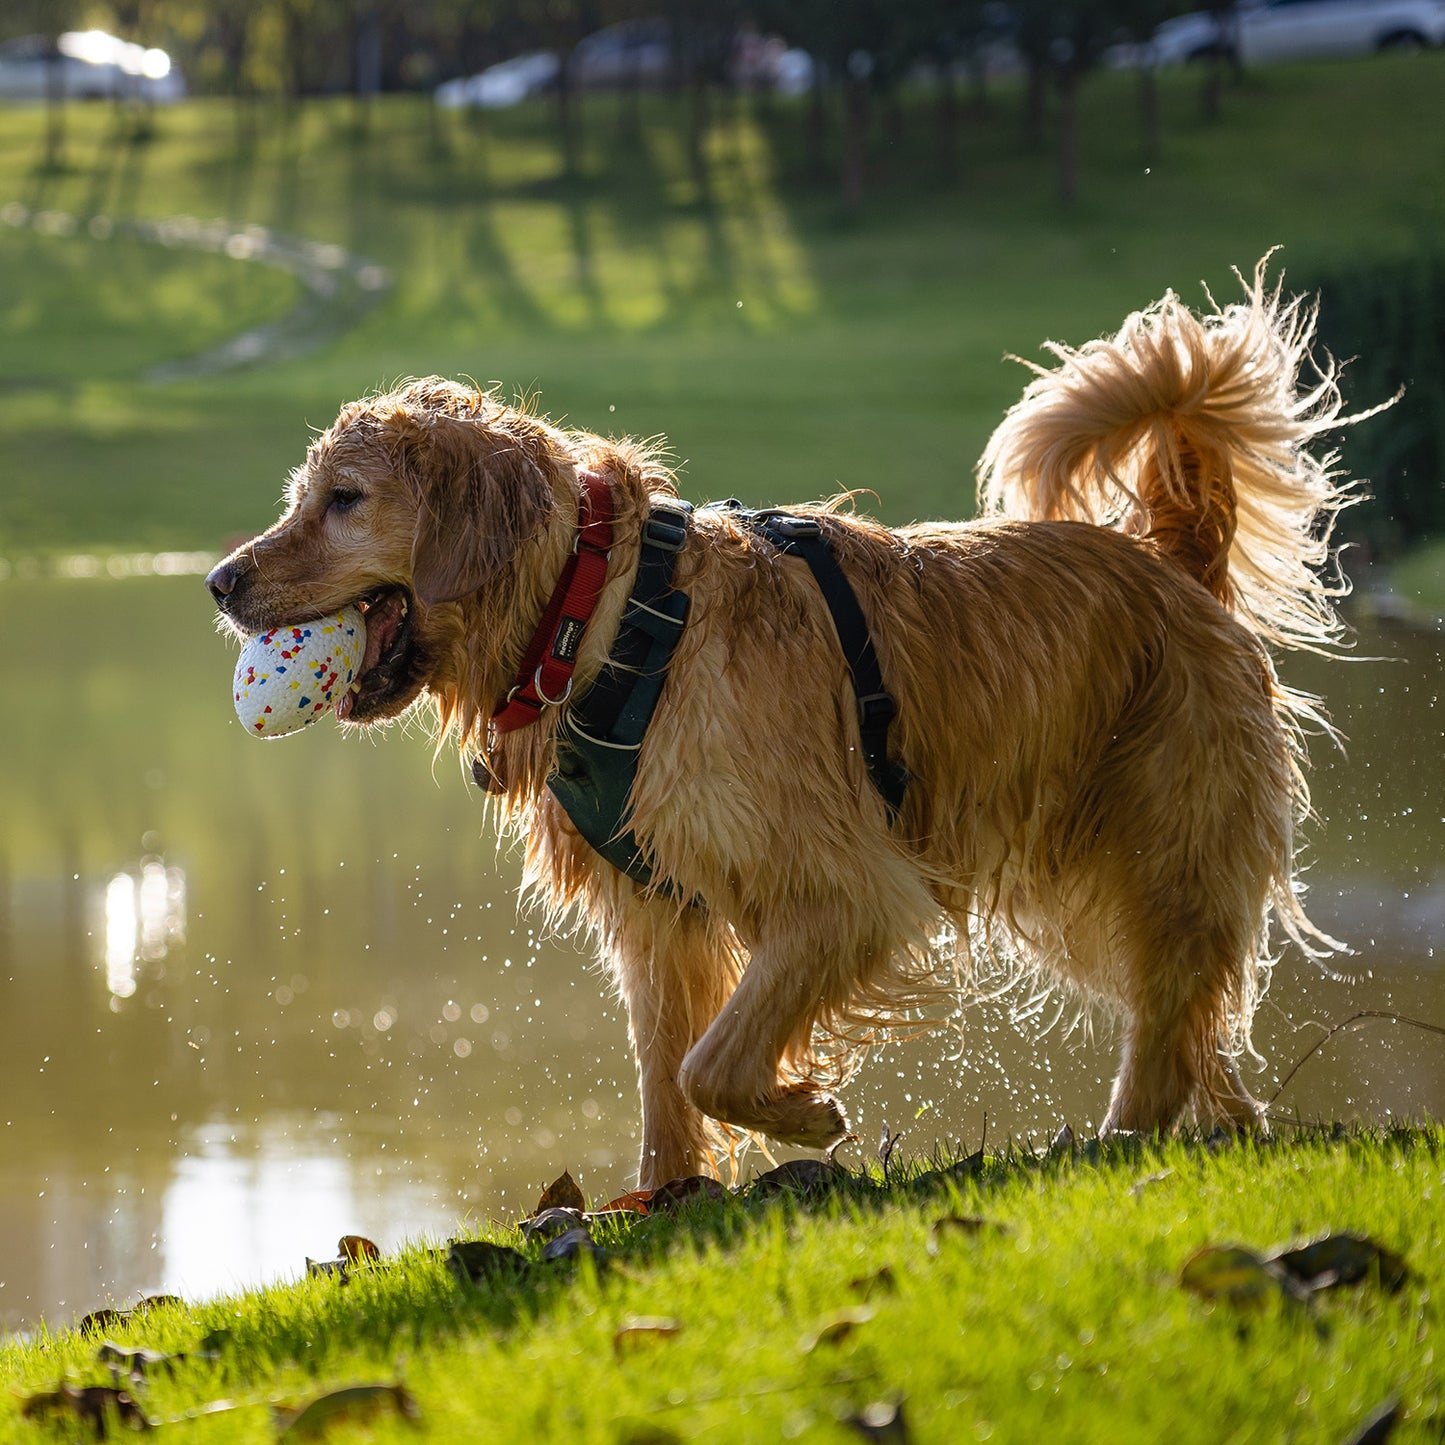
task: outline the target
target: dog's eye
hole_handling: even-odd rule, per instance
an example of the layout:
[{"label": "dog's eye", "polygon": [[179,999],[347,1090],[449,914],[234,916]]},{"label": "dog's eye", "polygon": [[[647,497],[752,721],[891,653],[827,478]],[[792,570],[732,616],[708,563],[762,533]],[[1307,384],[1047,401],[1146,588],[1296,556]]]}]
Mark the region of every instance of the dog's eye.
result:
[{"label": "dog's eye", "polygon": [[330,495],[328,504],[330,508],[341,511],[348,511],[354,508],[361,500],[363,495],[359,490],[348,487],[336,487]]}]

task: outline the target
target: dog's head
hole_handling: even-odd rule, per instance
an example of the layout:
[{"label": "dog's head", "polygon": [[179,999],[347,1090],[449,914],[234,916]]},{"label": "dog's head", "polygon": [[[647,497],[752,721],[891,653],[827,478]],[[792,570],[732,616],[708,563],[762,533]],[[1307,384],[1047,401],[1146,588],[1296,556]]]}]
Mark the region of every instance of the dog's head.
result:
[{"label": "dog's head", "polygon": [[234,550],[206,578],[226,626],[241,634],[256,633],[356,604],[366,615],[367,643],[359,673],[337,715],[352,723],[371,723],[398,715],[426,690],[454,692],[459,675],[478,664],[460,655],[464,639],[477,636],[476,619],[464,622],[461,609],[476,604],[496,618],[506,611],[494,599],[510,590],[520,552],[543,541],[563,497],[576,494],[575,468],[565,433],[487,393],[430,377],[344,407],[334,424],[314,442],[288,485],[286,512],[270,529]]}]

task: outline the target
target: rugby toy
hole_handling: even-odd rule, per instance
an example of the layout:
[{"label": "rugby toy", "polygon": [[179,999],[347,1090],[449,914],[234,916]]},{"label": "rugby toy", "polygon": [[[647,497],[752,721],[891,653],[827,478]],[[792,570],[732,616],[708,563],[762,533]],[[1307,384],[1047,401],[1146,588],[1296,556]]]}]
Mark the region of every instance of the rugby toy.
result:
[{"label": "rugby toy", "polygon": [[270,739],[294,733],[336,707],[347,694],[365,652],[366,630],[364,618],[358,608],[348,605],[338,611],[309,621],[280,627],[250,637],[243,646],[233,678],[233,699],[237,716],[249,734]]}]

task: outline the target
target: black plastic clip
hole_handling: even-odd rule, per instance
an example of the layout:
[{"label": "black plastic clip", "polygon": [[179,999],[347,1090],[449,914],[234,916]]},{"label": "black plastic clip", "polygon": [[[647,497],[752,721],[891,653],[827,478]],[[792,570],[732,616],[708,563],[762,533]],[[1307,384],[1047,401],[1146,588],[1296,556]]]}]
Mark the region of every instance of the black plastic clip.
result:
[{"label": "black plastic clip", "polygon": [[865,732],[871,728],[890,723],[897,714],[896,704],[891,695],[884,692],[857,697],[857,702],[860,727]]},{"label": "black plastic clip", "polygon": [[653,501],[651,512],[643,530],[644,542],[663,551],[679,552],[686,543],[688,533],[691,508],[685,504],[657,501]]},{"label": "black plastic clip", "polygon": [[816,519],[785,514],[777,515],[767,515],[766,524],[768,530],[789,541],[815,539],[821,537],[821,529]]}]

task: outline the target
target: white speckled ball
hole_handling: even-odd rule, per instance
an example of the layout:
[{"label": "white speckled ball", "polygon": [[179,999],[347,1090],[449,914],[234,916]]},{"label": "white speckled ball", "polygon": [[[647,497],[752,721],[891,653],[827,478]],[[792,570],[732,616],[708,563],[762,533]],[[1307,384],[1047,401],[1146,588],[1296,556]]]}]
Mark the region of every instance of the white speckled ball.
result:
[{"label": "white speckled ball", "polygon": [[348,606],[335,613],[307,622],[278,628],[249,638],[243,647],[234,673],[233,694],[236,713],[249,734],[271,739],[295,732],[333,708],[349,687],[365,652],[366,636],[364,617],[356,607]]}]

